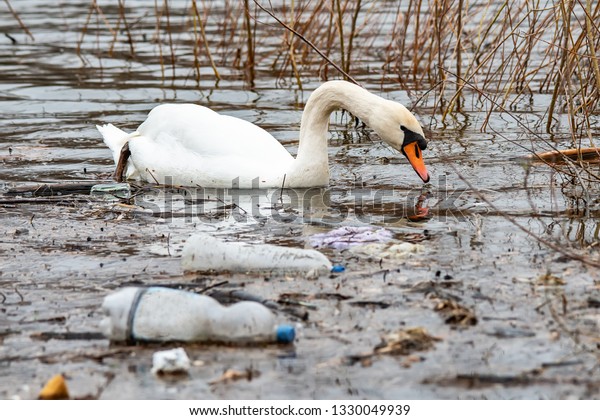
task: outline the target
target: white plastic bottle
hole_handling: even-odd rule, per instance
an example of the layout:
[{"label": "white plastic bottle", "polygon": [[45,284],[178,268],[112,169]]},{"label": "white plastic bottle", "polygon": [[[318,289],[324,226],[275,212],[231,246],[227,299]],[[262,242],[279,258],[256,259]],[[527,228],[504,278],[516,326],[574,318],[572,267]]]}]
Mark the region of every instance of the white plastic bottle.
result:
[{"label": "white plastic bottle", "polygon": [[277,325],[275,315],[267,308],[258,302],[244,301],[225,307],[211,297],[190,292],[160,287],[141,288],[137,287],[127,287],[107,296],[104,300],[102,307],[106,315],[101,324],[104,334],[113,341],[160,341],[212,342],[241,344],[277,342],[284,343],[293,342],[295,335],[294,327],[287,325]]},{"label": "white plastic bottle", "polygon": [[243,272],[307,272],[312,271],[323,274],[331,272],[332,265],[325,255],[316,250],[295,248],[266,244],[251,244],[240,242],[226,242],[205,233],[195,233],[187,240],[182,251],[181,263],[184,271],[209,271],[213,270],[220,271]]}]

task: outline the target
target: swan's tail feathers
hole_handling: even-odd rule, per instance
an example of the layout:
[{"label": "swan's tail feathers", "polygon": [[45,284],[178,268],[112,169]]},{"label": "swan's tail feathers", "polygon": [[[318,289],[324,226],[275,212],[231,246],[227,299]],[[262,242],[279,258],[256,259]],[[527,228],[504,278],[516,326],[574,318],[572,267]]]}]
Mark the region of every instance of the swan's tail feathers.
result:
[{"label": "swan's tail feathers", "polygon": [[127,142],[131,137],[138,135],[137,131],[133,133],[129,134],[122,130],[116,127],[111,124],[107,124],[99,126],[97,125],[96,127],[103,137],[104,142],[110,149],[112,153],[115,164],[118,164],[120,153],[122,148]]}]

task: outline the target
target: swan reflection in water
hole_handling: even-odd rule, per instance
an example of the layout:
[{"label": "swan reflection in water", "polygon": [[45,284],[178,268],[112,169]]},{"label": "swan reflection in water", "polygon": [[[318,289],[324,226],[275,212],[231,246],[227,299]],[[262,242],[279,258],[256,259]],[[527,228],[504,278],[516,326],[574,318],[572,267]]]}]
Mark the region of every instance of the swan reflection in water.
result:
[{"label": "swan reflection in water", "polygon": [[261,189],[228,189],[145,186],[135,196],[135,204],[147,214],[175,223],[211,223],[228,221],[240,224],[266,224],[313,225],[327,227],[334,227],[338,225],[400,225],[410,222],[417,222],[429,219],[428,196],[420,191],[414,191],[386,189],[352,188]]}]

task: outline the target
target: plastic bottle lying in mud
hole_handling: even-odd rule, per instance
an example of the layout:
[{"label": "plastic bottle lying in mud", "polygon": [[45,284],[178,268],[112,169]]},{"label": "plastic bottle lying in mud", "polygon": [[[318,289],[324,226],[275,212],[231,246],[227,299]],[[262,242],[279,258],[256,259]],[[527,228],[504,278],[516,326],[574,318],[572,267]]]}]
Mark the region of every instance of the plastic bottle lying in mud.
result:
[{"label": "plastic bottle lying in mud", "polygon": [[106,315],[101,324],[104,334],[113,341],[137,342],[142,341],[165,342],[169,341],[210,342],[238,344],[265,343],[273,342],[288,343],[293,341],[295,336],[294,327],[287,325],[277,325],[275,316],[270,310],[260,303],[248,301],[239,302],[227,307],[223,306],[213,298],[195,293],[160,287],[141,288],[135,287],[127,287],[105,297],[102,307]]}]

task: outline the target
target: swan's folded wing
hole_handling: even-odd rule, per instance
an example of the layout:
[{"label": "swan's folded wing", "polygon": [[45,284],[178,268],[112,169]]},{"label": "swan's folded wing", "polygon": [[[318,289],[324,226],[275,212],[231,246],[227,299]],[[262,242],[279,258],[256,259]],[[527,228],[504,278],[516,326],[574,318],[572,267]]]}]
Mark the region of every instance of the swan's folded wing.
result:
[{"label": "swan's folded wing", "polygon": [[192,104],[168,104],[158,106],[151,111],[146,121],[138,128],[138,132],[145,137],[158,143],[173,144],[206,157],[210,156],[219,157],[239,157],[249,159],[258,159],[264,162],[276,160],[288,160],[292,158],[284,147],[272,136],[261,128],[247,121],[229,116],[221,115],[205,107]]},{"label": "swan's folded wing", "polygon": [[[214,156],[198,153],[182,146],[176,141],[170,141],[169,136],[163,133],[159,142],[153,141],[143,136],[132,138],[129,143],[131,154],[130,161],[141,178],[148,182],[169,185],[178,185],[217,188],[242,188],[279,187],[290,163],[286,161],[275,161],[260,159],[255,159],[239,155],[218,155]],[[289,159],[294,159],[288,154]]]}]

